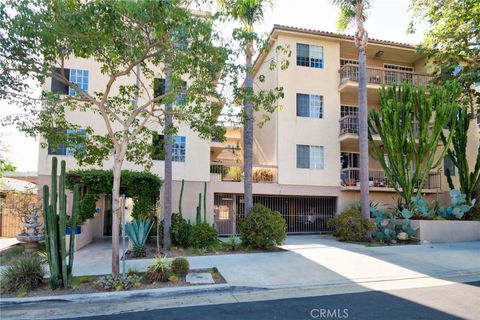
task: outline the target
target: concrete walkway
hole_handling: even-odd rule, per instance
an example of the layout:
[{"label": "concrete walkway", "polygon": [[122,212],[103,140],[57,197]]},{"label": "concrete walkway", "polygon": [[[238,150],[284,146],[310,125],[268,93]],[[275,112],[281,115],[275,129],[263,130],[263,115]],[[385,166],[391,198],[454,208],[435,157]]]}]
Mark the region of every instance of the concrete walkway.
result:
[{"label": "concrete walkway", "polygon": [[[219,255],[188,257],[192,269],[217,267],[230,285],[273,289],[277,288],[326,286],[341,285],[360,286],[374,290],[382,290],[387,282],[390,289],[398,289],[431,285],[444,285],[449,282],[437,278],[470,275],[469,280],[480,279],[480,242],[373,247],[339,242],[330,236],[311,235],[307,236],[290,236],[282,247],[287,250],[283,252]],[[96,274],[109,274],[111,269],[111,249],[107,241],[100,244],[94,244],[78,251],[75,256],[74,275]],[[152,259],[127,260],[127,268],[133,268],[143,272]]]}]

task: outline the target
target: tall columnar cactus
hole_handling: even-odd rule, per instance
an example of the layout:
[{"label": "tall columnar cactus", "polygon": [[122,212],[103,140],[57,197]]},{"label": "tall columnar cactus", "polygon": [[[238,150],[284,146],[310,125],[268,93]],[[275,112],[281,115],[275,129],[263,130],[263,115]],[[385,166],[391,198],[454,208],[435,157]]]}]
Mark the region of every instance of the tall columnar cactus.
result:
[{"label": "tall columnar cactus", "polygon": [[198,198],[198,206],[196,208],[196,224],[200,224],[201,222],[201,193],[199,193]]},{"label": "tall columnar cactus", "polygon": [[206,215],[206,198],[207,186],[207,182],[204,182],[204,186],[203,201],[204,217],[204,221],[202,222],[206,223],[207,222]]},{"label": "tall columnar cactus", "polygon": [[179,201],[179,213],[181,217],[182,215],[182,204],[184,188],[184,181],[185,183],[184,179],[182,179],[181,186]]},{"label": "tall columnar cactus", "polygon": [[[59,189],[57,194],[57,158],[53,156],[52,163],[51,186],[51,193],[49,193],[49,187],[45,185],[43,188],[43,210],[45,225],[45,240],[48,262],[50,270],[50,284],[53,290],[59,287],[67,287],[70,285],[74,256],[74,251],[75,231],[79,206],[79,186],[75,185],[73,191],[73,202],[71,218],[71,231],[69,247],[68,260],[67,262],[67,245],[65,239],[67,214],[66,205],[67,198],[65,192],[65,161],[61,161],[61,171],[59,181]],[[59,209],[57,214],[57,204]]]}]

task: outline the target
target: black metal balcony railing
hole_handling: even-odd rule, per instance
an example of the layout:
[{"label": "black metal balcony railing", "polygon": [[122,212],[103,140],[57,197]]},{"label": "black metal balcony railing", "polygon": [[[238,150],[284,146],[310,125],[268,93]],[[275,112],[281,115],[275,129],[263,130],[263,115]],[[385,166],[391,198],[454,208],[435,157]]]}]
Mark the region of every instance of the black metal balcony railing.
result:
[{"label": "black metal balcony railing", "polygon": [[[340,118],[339,122],[340,124],[340,136],[348,134],[353,134],[358,135],[359,131],[359,121],[358,116],[354,115],[350,115]],[[420,132],[419,126],[419,122],[417,121],[412,121],[413,127],[414,136],[417,140],[418,139]],[[374,130],[373,134],[378,134],[378,132]],[[430,129],[433,128],[433,124],[430,124]]]},{"label": "black metal balcony railing", "polygon": [[[243,180],[244,173],[243,172],[243,166],[239,165],[229,165],[221,163],[211,163],[210,168],[210,173],[220,175],[222,181],[238,182]],[[252,174],[254,183],[275,183],[277,180],[277,166],[269,165],[254,165]]]},{"label": "black metal balcony railing", "polygon": [[[366,82],[371,84],[390,85],[395,83],[399,84],[406,81],[414,85],[425,85],[434,78],[430,75],[413,73],[414,72],[392,70],[392,69],[379,68],[369,67],[367,66]],[[353,81],[358,82],[359,78],[359,65],[347,64],[340,68],[339,72],[340,74],[340,85],[347,81]]]},{"label": "black metal balcony railing", "polygon": [[[385,175],[385,171],[378,169],[369,169],[369,186],[379,188],[395,188],[389,182]],[[347,187],[360,187],[359,179],[359,175],[360,171],[359,168],[346,168],[341,170],[341,180],[342,186]],[[441,177],[439,172],[430,172],[423,189],[439,189]]]}]

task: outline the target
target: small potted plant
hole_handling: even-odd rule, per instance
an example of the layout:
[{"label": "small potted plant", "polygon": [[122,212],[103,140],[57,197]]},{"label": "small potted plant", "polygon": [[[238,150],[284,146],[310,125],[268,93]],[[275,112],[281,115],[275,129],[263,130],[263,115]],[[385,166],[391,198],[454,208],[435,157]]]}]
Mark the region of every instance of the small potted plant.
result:
[{"label": "small potted plant", "polygon": [[[66,235],[71,235],[71,222],[72,224],[71,218],[69,215],[66,222]],[[81,224],[83,224],[83,222],[78,220],[76,224],[75,231],[75,233],[76,235],[81,234]]]}]

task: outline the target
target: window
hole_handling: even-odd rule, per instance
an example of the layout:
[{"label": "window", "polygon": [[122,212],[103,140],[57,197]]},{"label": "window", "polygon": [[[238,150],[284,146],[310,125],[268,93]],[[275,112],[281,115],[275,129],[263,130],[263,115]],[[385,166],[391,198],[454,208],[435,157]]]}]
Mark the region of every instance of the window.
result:
[{"label": "window", "polygon": [[323,47],[319,46],[297,43],[296,47],[297,49],[297,66],[303,66],[315,68],[323,68],[324,64],[323,57]]},{"label": "window", "polygon": [[357,65],[359,64],[358,60],[346,59],[340,59],[340,66],[343,66],[348,64],[351,65]]},{"label": "window", "polygon": [[302,117],[319,118],[323,118],[323,96],[315,95],[301,94],[297,94],[297,116]]},{"label": "window", "polygon": [[[75,83],[78,87],[87,92],[88,92],[88,83],[89,71],[87,70],[74,69],[64,68],[64,75],[71,83]],[[52,76],[51,92],[60,94],[64,95],[68,95],[72,96],[79,95],[73,88],[68,86]],[[61,75],[62,73],[61,68],[56,68],[54,73]]]},{"label": "window", "polygon": [[447,170],[448,170],[451,176],[456,176],[456,168],[450,156],[448,155],[446,155],[444,159],[444,175],[447,176]]},{"label": "window", "polygon": [[[186,136],[176,136],[173,138],[172,155],[172,160],[178,162],[185,162],[186,146]],[[164,135],[154,134],[152,140],[153,149],[152,152],[152,160],[165,160],[164,147]]]},{"label": "window", "polygon": [[[401,83],[404,81],[408,81],[406,82],[412,83],[413,79],[413,75],[414,69],[411,67],[401,66],[388,64],[384,64],[384,68],[389,70],[385,72],[385,83],[388,84],[397,83]],[[393,71],[388,71],[391,70]]]},{"label": "window", "polygon": [[[69,93],[69,87],[62,82],[61,82],[57,79],[53,77],[52,76],[51,88],[51,92],[64,95],[68,95]],[[67,79],[70,79],[70,69],[65,68],[64,70],[64,74]],[[61,75],[62,73],[61,69],[60,68],[56,68],[54,73]]]},{"label": "window", "polygon": [[342,152],[341,153],[341,159],[342,169],[349,168],[358,168],[359,166],[359,155],[358,153]]},{"label": "window", "polygon": [[[166,92],[166,86],[165,79],[158,78],[154,78],[154,97],[163,96]],[[175,105],[180,105],[185,104],[186,100],[186,93],[182,92],[178,92],[176,95],[176,101],[172,104]],[[182,85],[177,88],[179,90],[184,90],[188,87],[186,81],[183,81]]]},{"label": "window", "polygon": [[66,137],[67,143],[59,143],[55,145],[49,142],[48,145],[48,155],[56,155],[73,156],[76,150],[82,149],[84,144],[83,140],[85,139],[86,135],[86,129],[79,129],[77,130],[73,129],[66,131]]},{"label": "window", "polygon": [[297,168],[316,169],[324,169],[324,148],[321,146],[297,145]]},{"label": "window", "polygon": [[188,39],[189,41],[188,33],[186,29],[182,29],[184,30],[174,30],[173,33],[174,48],[177,49],[184,51],[188,50]]},{"label": "window", "polygon": [[[72,69],[70,69],[70,82],[75,84],[81,89],[86,92],[88,92],[88,74],[89,74],[88,70]],[[76,90],[71,87],[69,89],[69,95],[72,96],[79,95],[79,93],[75,91]]]},{"label": "window", "polygon": [[164,95],[166,91],[165,84],[165,79],[157,78],[155,78],[154,81],[154,97],[156,97]]},{"label": "window", "polygon": [[341,118],[348,116],[358,116],[358,108],[357,106],[341,105]]}]

